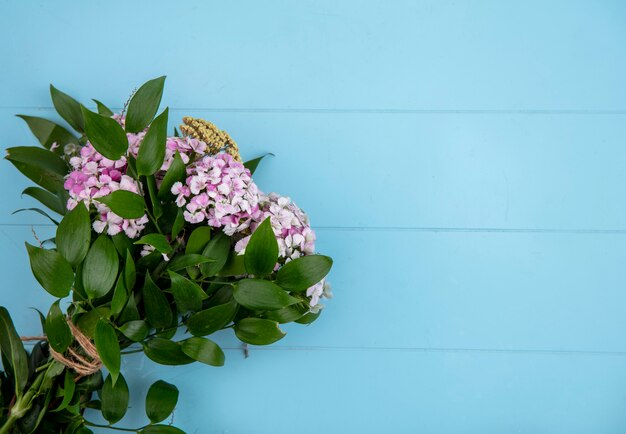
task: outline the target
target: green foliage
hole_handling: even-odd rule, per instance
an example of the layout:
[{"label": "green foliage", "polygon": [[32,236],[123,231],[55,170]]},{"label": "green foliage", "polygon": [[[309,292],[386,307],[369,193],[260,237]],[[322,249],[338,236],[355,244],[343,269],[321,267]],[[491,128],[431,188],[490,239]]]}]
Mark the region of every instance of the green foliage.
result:
[{"label": "green foliage", "polygon": [[228,258],[231,246],[231,239],[223,233],[221,231],[209,241],[202,252],[203,256],[210,258],[212,262],[205,263],[200,265],[200,269],[203,276],[213,276],[217,274],[225,264]]},{"label": "green foliage", "polygon": [[37,187],[28,187],[23,190],[22,195],[27,195],[32,197],[37,200],[44,205],[54,212],[63,216],[66,212],[65,201],[65,194],[58,192],[54,194],[44,189]]},{"label": "green foliage", "polygon": [[207,298],[206,294],[198,284],[172,271],[168,271],[171,282],[171,291],[173,295],[176,306],[179,312],[184,313],[188,311],[199,311],[202,307],[202,301]]},{"label": "green foliage", "polygon": [[101,395],[101,409],[103,417],[110,423],[113,424],[117,422],[123,418],[128,408],[129,398],[129,391],[127,383],[124,377],[120,374],[116,379],[110,374],[106,379],[102,388]]},{"label": "green foliage", "polygon": [[21,173],[40,186],[53,193],[64,191],[63,187],[64,177],[68,171],[68,166],[58,155],[48,150],[37,147],[13,147],[7,149],[5,158],[13,164]]},{"label": "green foliage", "polygon": [[83,261],[90,247],[91,235],[91,221],[86,207],[79,203],[74,209],[67,213],[58,226],[56,234],[56,243],[58,252],[72,265],[76,266]]},{"label": "green foliage", "polygon": [[52,145],[56,143],[59,147],[60,152],[62,152],[64,145],[69,144],[79,145],[79,141],[73,134],[63,127],[43,118],[24,115],[16,115],[26,122],[29,128],[38,140],[41,145],[48,149],[50,149]]},{"label": "green foliage", "polygon": [[157,338],[159,337],[148,340],[144,344],[143,349],[146,356],[158,364],[175,366],[173,365],[185,365],[193,362],[195,360],[184,353],[179,343],[163,338]]},{"label": "green foliage", "polygon": [[277,274],[276,283],[285,289],[297,292],[304,291],[315,284],[319,282],[327,275],[331,268],[333,262],[330,257],[321,255],[311,255],[299,258],[289,262],[279,269]]},{"label": "green foliage", "polygon": [[143,320],[133,320],[135,321],[130,321],[120,326],[120,330],[126,337],[132,341],[136,342],[140,342],[144,340],[148,335],[150,328],[147,322]]},{"label": "green foliage", "polygon": [[278,259],[279,251],[278,244],[270,222],[269,216],[258,226],[252,235],[246,248],[244,260],[246,271],[250,274],[258,276],[268,275],[273,271]]},{"label": "green foliage", "polygon": [[105,367],[108,369],[114,385],[119,376],[121,361],[120,347],[115,330],[108,321],[101,319],[96,326],[94,337],[94,341],[96,348]]},{"label": "green foliage", "polygon": [[89,298],[102,297],[110,291],[116,280],[119,268],[119,258],[114,245],[110,238],[105,235],[100,235],[91,246],[88,252],[84,262],[82,274],[83,286]]},{"label": "green foliage", "polygon": [[169,302],[161,290],[152,280],[149,274],[146,274],[142,292],[143,298],[143,302],[146,318],[151,325],[158,329],[168,328],[172,322],[172,312]]},{"label": "green foliage", "polygon": [[162,96],[166,76],[162,76],[151,80],[142,85],[133,96],[129,104],[126,119],[126,131],[135,133],[143,130],[149,125],[157,112]]},{"label": "green foliage", "polygon": [[165,174],[158,193],[158,197],[163,200],[167,198],[172,196],[171,191],[170,193],[171,188],[175,182],[182,181],[185,175],[185,165],[181,158],[179,153],[177,151],[174,157],[174,159],[172,163],[169,168]]},{"label": "green foliage", "polygon": [[157,423],[166,419],[173,411],[178,401],[179,392],[175,385],[159,380],[151,385],[146,396],[145,406],[147,415],[152,423]]},{"label": "green foliage", "polygon": [[94,99],[93,100],[96,104],[98,113],[103,116],[111,117],[115,113],[110,109],[104,104],[98,100]]},{"label": "green foliage", "polygon": [[48,250],[25,243],[29,257],[32,271],[36,279],[44,289],[54,296],[61,298],[66,297],[70,292],[74,279],[74,273],[70,264],[66,261],[62,255],[57,252],[52,250]]},{"label": "green foliage", "polygon": [[10,368],[13,374],[14,392],[16,397],[21,397],[28,380],[29,373],[28,358],[25,350],[19,336],[16,331],[11,318],[6,308],[0,306],[0,352],[4,361],[6,361],[5,369]]},{"label": "green foliage", "polygon": [[173,251],[168,240],[164,235],[154,233],[143,236],[142,238],[135,242],[135,244],[147,244],[153,247],[161,253],[165,254],[169,254]]},{"label": "green foliage", "polygon": [[101,115],[97,113],[92,112],[84,107],[81,107],[85,123],[85,134],[95,149],[107,158],[113,160],[117,160],[128,151],[128,142],[126,134],[117,121],[110,117]]},{"label": "green foliage", "polygon": [[197,361],[213,366],[223,366],[225,360],[225,356],[221,348],[214,342],[206,338],[200,337],[192,337],[183,341],[181,345],[182,351],[188,356]]},{"label": "green foliage", "polygon": [[132,219],[136,219],[142,217],[145,213],[145,201],[141,196],[132,192],[124,190],[117,190],[106,196],[100,197],[96,200],[106,205],[116,214],[123,218]]},{"label": "green foliage", "polygon": [[66,320],[65,316],[62,312],[59,305],[60,303],[60,299],[51,305],[45,323],[45,332],[49,343],[52,348],[59,353],[63,353],[69,347],[73,340],[72,334]]},{"label": "green foliage", "polygon": [[226,303],[218,305],[196,313],[190,316],[185,323],[190,333],[196,336],[206,336],[219,330],[228,324],[236,314],[238,306],[234,301],[231,301]]},{"label": "green foliage", "polygon": [[190,254],[201,254],[207,245],[211,238],[211,228],[208,226],[202,226],[196,228],[192,231],[186,244],[185,253]]},{"label": "green foliage", "polygon": [[252,174],[254,174],[259,164],[265,157],[270,156],[276,156],[272,153],[267,153],[261,156],[245,162],[244,165],[250,172]]},{"label": "green foliage", "polygon": [[83,116],[81,112],[81,105],[74,99],[68,95],[57,89],[51,84],[50,89],[51,97],[55,108],[61,117],[73,128],[77,131],[82,133],[85,128]]},{"label": "green foliage", "polygon": [[289,296],[287,292],[280,287],[270,281],[259,279],[245,279],[238,281],[234,288],[234,298],[240,304],[252,310],[271,310],[280,309],[299,301],[299,300]]},{"label": "green foliage", "polygon": [[152,175],[159,170],[163,163],[165,156],[166,141],[167,133],[168,110],[167,108],[158,116],[157,116],[151,124],[141,144],[137,157],[137,170],[139,175]]},{"label": "green foliage", "polygon": [[286,334],[281,330],[280,330],[278,322],[266,319],[256,318],[244,318],[235,324],[235,332],[238,338],[243,342],[255,345],[269,345],[283,338]]}]

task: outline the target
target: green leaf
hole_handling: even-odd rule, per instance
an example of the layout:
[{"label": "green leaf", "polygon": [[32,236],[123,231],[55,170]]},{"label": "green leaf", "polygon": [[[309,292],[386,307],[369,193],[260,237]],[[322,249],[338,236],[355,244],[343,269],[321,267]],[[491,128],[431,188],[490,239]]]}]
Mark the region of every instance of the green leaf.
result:
[{"label": "green leaf", "polygon": [[244,166],[250,171],[251,175],[255,172],[259,164],[265,157],[270,156],[274,156],[274,154],[272,153],[267,153],[263,155],[254,159],[244,162]]},{"label": "green leaf", "polygon": [[167,264],[167,269],[173,271],[177,271],[182,270],[188,267],[192,267],[204,263],[212,261],[208,258],[199,254],[184,254],[182,255],[178,255],[171,261]]},{"label": "green leaf", "polygon": [[81,113],[81,105],[73,98],[57,89],[51,84],[50,87],[50,91],[54,107],[61,117],[73,128],[77,131],[82,133],[85,128],[83,116]]},{"label": "green leaf", "polygon": [[140,342],[144,340],[147,336],[150,330],[150,328],[146,321],[140,320],[136,320],[134,321],[130,321],[126,323],[119,327],[120,331],[129,339],[135,342]]},{"label": "green leaf", "polygon": [[147,272],[142,292],[143,296],[143,301],[146,317],[150,324],[155,328],[160,329],[169,327],[172,321],[172,312],[168,301],[163,293],[152,280],[149,273]]},{"label": "green leaf", "polygon": [[48,338],[48,342],[53,349],[59,353],[64,353],[73,341],[73,337],[65,316],[59,306],[61,300],[57,300],[54,304],[52,304],[46,318],[45,327],[45,332]]},{"label": "green leaf", "polygon": [[173,411],[178,401],[179,391],[175,385],[159,380],[152,384],[147,392],[145,404],[146,414],[152,423],[157,423],[162,421],[168,417]]},{"label": "green leaf", "polygon": [[99,101],[99,100],[94,99],[92,100],[96,103],[98,112],[100,115],[110,117],[114,115],[113,111],[109,109],[106,105]]},{"label": "green leaf", "polygon": [[178,365],[185,365],[193,362],[194,360],[185,354],[179,344],[168,339],[158,338],[153,338],[143,344],[145,355],[155,362],[160,364],[173,366]]},{"label": "green leaf", "polygon": [[246,274],[244,255],[239,255],[234,251],[229,252],[229,257],[223,268],[218,272],[218,276],[230,277],[231,276],[240,276]]},{"label": "green leaf", "polygon": [[270,281],[259,279],[245,279],[238,281],[234,288],[234,298],[240,304],[252,310],[273,310],[282,308],[299,301],[291,296],[283,289]]},{"label": "green leaf", "polygon": [[94,338],[95,334],[96,327],[101,319],[108,320],[111,315],[111,309],[106,306],[99,306],[94,309],[90,310],[84,314],[79,317],[76,323],[77,327],[87,336],[92,339]]},{"label": "green leaf", "polygon": [[265,319],[255,318],[244,318],[236,323],[234,328],[236,336],[242,341],[249,344],[258,345],[267,345],[275,342],[283,338],[287,334],[281,331],[277,322]]},{"label": "green leaf", "polygon": [[305,290],[319,282],[328,274],[332,266],[333,262],[330,257],[321,255],[306,256],[290,261],[279,269],[277,274],[276,283],[283,288],[288,290],[297,292]]},{"label": "green leaf", "polygon": [[139,175],[151,175],[157,172],[163,164],[165,155],[167,132],[168,112],[167,108],[158,116],[157,116],[151,124],[140,145],[137,157],[137,169]]},{"label": "green leaf", "polygon": [[177,238],[180,233],[184,227],[185,223],[184,216],[184,212],[182,208],[179,208],[176,213],[176,217],[172,225],[171,235],[173,239]]},{"label": "green leaf", "polygon": [[58,152],[63,152],[64,145],[71,143],[79,146],[79,140],[73,134],[63,127],[43,118],[24,115],[15,115],[24,120],[41,145],[48,149],[55,143],[59,145]]},{"label": "green leaf", "polygon": [[298,303],[286,307],[281,309],[269,311],[265,312],[263,316],[267,319],[271,320],[276,321],[281,324],[287,323],[298,320],[309,312],[309,306],[305,303]]},{"label": "green leaf", "polygon": [[124,271],[124,276],[126,288],[131,291],[134,287],[136,282],[136,268],[130,251],[127,251],[126,255],[126,259]]},{"label": "green leaf", "polygon": [[62,215],[66,214],[67,208],[66,210],[65,202],[59,195],[51,193],[50,192],[38,187],[28,187],[22,191],[22,195],[27,195],[32,197],[47,207],[52,211],[58,214]]},{"label": "green leaf", "polygon": [[201,271],[204,276],[212,276],[218,273],[225,264],[228,258],[231,245],[231,238],[220,232],[208,242],[202,253],[205,256],[213,260],[213,262],[202,264],[200,266]]},{"label": "green leaf", "polygon": [[133,253],[135,249],[134,245],[130,238],[123,232],[119,232],[119,233],[111,237],[112,240],[118,252],[119,256],[125,259],[128,252]]},{"label": "green leaf", "polygon": [[149,425],[140,431],[140,434],[185,434],[185,432],[173,426],[167,425]]},{"label": "green leaf", "polygon": [[252,234],[245,251],[244,261],[246,270],[249,274],[260,276],[268,275],[273,271],[278,259],[279,251],[278,244],[270,220],[269,216],[258,226]]},{"label": "green leaf", "polygon": [[194,282],[172,271],[169,271],[169,275],[171,280],[171,289],[178,311],[182,313],[189,311],[199,311],[202,307],[202,300],[207,298],[206,293]]},{"label": "green leaf", "polygon": [[126,131],[134,133],[141,131],[151,122],[157,112],[162,97],[164,82],[166,77],[162,76],[151,80],[142,85],[133,96],[129,104],[125,123],[126,127]]},{"label": "green leaf", "polygon": [[122,312],[128,301],[129,296],[129,292],[125,283],[124,275],[120,275],[117,280],[113,296],[111,302],[111,314],[116,316]]},{"label": "green leaf", "polygon": [[110,374],[106,379],[102,388],[101,395],[101,409],[103,417],[112,425],[122,419],[126,413],[129,402],[129,391],[127,383],[124,377],[120,374],[116,381]]},{"label": "green leaf", "polygon": [[225,357],[224,353],[220,347],[214,342],[206,338],[200,337],[191,337],[181,342],[182,349],[184,353],[195,360],[211,366],[224,366]]},{"label": "green leaf", "polygon": [[294,321],[299,324],[303,324],[307,325],[312,323],[313,322],[321,315],[321,311],[320,311],[316,313],[310,312],[304,315],[304,316],[297,320]]},{"label": "green leaf", "polygon": [[[99,355],[104,365],[108,370],[113,380],[113,384],[115,384],[120,372],[121,357],[119,344],[115,330],[108,321],[101,319],[96,326],[94,337],[94,342]],[[120,376],[119,378],[124,378]]]},{"label": "green leaf", "polygon": [[83,286],[90,299],[103,296],[109,292],[115,283],[118,274],[119,266],[119,258],[117,252],[113,243],[109,237],[105,235],[100,235],[92,245],[87,254],[83,267]]},{"label": "green leaf", "polygon": [[172,254],[173,250],[166,236],[160,234],[154,233],[146,235],[134,243],[140,245],[147,244],[153,247],[161,253],[166,254]]},{"label": "green leaf", "polygon": [[194,314],[188,319],[185,324],[192,335],[196,336],[207,336],[221,329],[231,321],[237,312],[238,306],[236,302],[232,301],[227,303],[212,307]]},{"label": "green leaf", "polygon": [[56,412],[60,411],[66,408],[70,403],[74,397],[74,393],[76,388],[75,380],[71,370],[67,369],[65,371],[63,389],[63,397],[62,402],[52,411]]},{"label": "green leaf", "polygon": [[63,191],[64,177],[69,171],[67,164],[56,154],[48,150],[37,147],[13,147],[7,149],[5,158],[11,162],[20,172],[40,186],[53,193]]},{"label": "green leaf", "polygon": [[22,396],[22,393],[27,384],[29,372],[28,363],[28,357],[20,338],[16,331],[13,323],[8,311],[4,307],[0,307],[0,351],[4,359],[10,366],[4,365],[5,370],[10,367],[13,374],[13,381],[15,389],[15,394],[18,398]]},{"label": "green leaf", "polygon": [[129,297],[125,307],[117,319],[118,323],[124,323],[130,321],[137,320],[141,319],[137,306],[137,303],[134,295],[129,296]]},{"label": "green leaf", "polygon": [[87,209],[83,204],[79,203],[75,208],[66,214],[58,226],[56,234],[56,244],[58,252],[71,264],[75,266],[82,262],[89,250],[91,238],[91,225],[89,213]]},{"label": "green leaf", "polygon": [[156,180],[154,175],[148,175],[145,179],[145,184],[147,185],[152,209],[155,219],[159,220],[163,215],[163,207],[160,201],[157,196],[157,191]]},{"label": "green leaf", "polygon": [[207,244],[211,238],[211,228],[208,226],[200,226],[192,231],[186,246],[185,251],[186,254],[200,254],[205,248]]},{"label": "green leaf", "polygon": [[36,279],[44,289],[54,296],[60,298],[66,297],[70,292],[74,279],[74,273],[71,266],[58,252],[33,246],[25,242],[29,257],[32,271]]},{"label": "green leaf", "polygon": [[129,145],[126,134],[117,121],[110,117],[105,116],[92,112],[84,107],[82,107],[82,111],[85,121],[85,132],[90,142],[99,153],[111,160],[119,160],[128,150]]},{"label": "green leaf", "polygon": [[19,209],[13,212],[12,215],[16,214],[29,211],[37,213],[46,217],[54,224],[57,225],[60,223],[54,219],[48,214],[44,211],[40,209],[36,208],[27,208],[25,209]]},{"label": "green leaf", "polygon": [[143,197],[130,191],[122,190],[117,190],[106,196],[96,198],[96,200],[108,206],[114,213],[123,218],[130,219],[138,219],[145,215],[145,202]]},{"label": "green leaf", "polygon": [[186,167],[183,161],[178,152],[176,152],[172,163],[168,169],[159,188],[158,197],[162,199],[165,199],[172,196],[171,188],[175,182],[181,181],[184,179],[186,172]]}]

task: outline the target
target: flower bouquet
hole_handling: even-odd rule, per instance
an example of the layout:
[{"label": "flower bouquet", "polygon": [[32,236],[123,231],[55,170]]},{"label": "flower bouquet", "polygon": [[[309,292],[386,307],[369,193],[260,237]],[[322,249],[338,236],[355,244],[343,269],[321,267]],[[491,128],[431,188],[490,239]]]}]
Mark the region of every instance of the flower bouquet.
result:
[{"label": "flower bouquet", "polygon": [[[223,366],[225,357],[221,348],[206,336],[228,328],[245,344],[269,345],[285,336],[279,325],[290,322],[308,324],[320,317],[322,298],[332,295],[325,279],[332,265],[331,258],[315,253],[315,235],[304,212],[285,196],[263,193],[251,178],[263,156],[243,163],[235,140],[208,121],[185,117],[179,131],[168,137],[168,108],[158,114],[165,78],[161,76],[142,85],[117,115],[97,100],[95,113],[51,85],[51,97],[57,112],[79,135],[46,119],[21,115],[43,147],[9,147],[6,158],[36,185],[23,191],[63,218],[59,221],[42,209],[35,209],[57,225],[55,238],[26,245],[33,274],[44,289],[58,299],[42,319],[43,337],[19,338],[6,309],[0,309],[0,346],[5,372],[0,375],[0,433],[90,433],[90,427],[99,426],[151,434],[183,432],[165,422],[179,399],[176,387],[161,380],[153,384],[146,394],[147,425],[134,429],[116,427],[128,407],[129,389],[120,367],[123,354],[141,352],[160,365],[183,365],[198,361],[213,366]],[[84,409],[98,409],[109,424],[98,424],[85,418]],[[37,341],[28,355],[21,340]]]}]

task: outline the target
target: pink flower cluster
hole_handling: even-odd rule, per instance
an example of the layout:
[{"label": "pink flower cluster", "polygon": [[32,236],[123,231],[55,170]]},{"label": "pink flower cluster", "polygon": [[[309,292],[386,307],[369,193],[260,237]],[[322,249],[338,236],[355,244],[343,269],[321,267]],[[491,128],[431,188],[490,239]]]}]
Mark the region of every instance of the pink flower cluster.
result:
[{"label": "pink flower cluster", "polygon": [[137,219],[124,219],[111,211],[107,206],[99,202],[98,198],[105,196],[116,190],[125,190],[138,194],[139,190],[136,180],[126,175],[127,161],[125,157],[116,161],[110,160],[101,155],[89,142],[80,151],[79,156],[75,156],[70,159],[70,164],[73,168],[66,180],[64,186],[70,197],[67,204],[67,209],[73,209],[77,204],[82,202],[88,207],[93,204],[98,212],[98,216],[93,225],[94,230],[99,233],[106,231],[108,235],[114,235],[123,231],[128,237],[135,238],[142,231],[148,221],[148,217],[145,215]]},{"label": "pink flower cluster", "polygon": [[187,176],[185,183],[177,182],[172,187],[171,192],[177,196],[176,200],[177,206],[185,208],[183,215],[186,221],[195,224],[204,222],[213,227],[222,228],[224,233],[230,236],[248,228],[251,222],[260,213],[258,203],[259,193],[256,184],[252,181],[250,173],[243,164],[235,160],[229,154],[221,153],[214,156],[207,155],[187,167]]},{"label": "pink flower cluster", "polygon": [[[251,225],[252,231],[263,221],[269,217],[273,229],[278,241],[279,249],[280,263],[285,263],[305,255],[313,254],[315,250],[315,234],[310,226],[308,216],[294,203],[287,197],[281,196],[275,193],[267,195],[261,195],[259,202],[260,212]],[[251,236],[247,236],[236,243],[235,249],[238,253],[243,254]]]},{"label": "pink flower cluster", "polygon": [[[106,230],[106,234],[113,235],[123,232],[131,238],[137,237],[143,230],[148,221],[147,214],[137,219],[125,219],[112,212],[107,206],[97,200],[116,190],[123,190],[139,193],[138,182],[126,174],[127,166],[127,159],[124,155],[118,161],[109,160],[97,151],[89,142],[88,143],[80,149],[79,154],[70,158],[70,164],[73,169],[65,181],[64,187],[68,192],[70,197],[67,204],[67,209],[73,209],[78,203],[82,202],[88,207],[93,204],[99,213],[93,224],[94,231],[101,233]],[[171,165],[176,152],[180,153],[182,161],[186,164],[206,152],[207,146],[204,142],[188,137],[168,137],[166,144],[166,154],[161,170],[157,175],[157,181]],[[136,134],[127,134],[129,145],[129,154],[136,157],[146,132],[141,132]],[[117,115],[112,116],[123,126],[124,118]]]}]

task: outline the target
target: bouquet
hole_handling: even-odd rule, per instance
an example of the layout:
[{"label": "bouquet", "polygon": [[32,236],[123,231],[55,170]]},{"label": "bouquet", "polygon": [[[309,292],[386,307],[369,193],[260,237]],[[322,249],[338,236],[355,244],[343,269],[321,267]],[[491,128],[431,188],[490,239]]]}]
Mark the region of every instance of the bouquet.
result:
[{"label": "bouquet", "polygon": [[[44,336],[20,339],[5,308],[0,309],[0,346],[5,372],[0,375],[0,433],[89,433],[93,426],[115,427],[128,407],[129,389],[120,368],[122,355],[141,351],[151,360],[162,365],[181,365],[197,362],[220,367],[226,359],[221,348],[206,336],[228,328],[245,344],[270,345],[285,336],[279,325],[290,322],[309,324],[320,316],[323,298],[332,296],[326,277],[332,266],[331,257],[315,254],[315,236],[306,214],[287,197],[261,191],[251,178],[263,156],[243,163],[236,142],[225,132],[206,120],[185,117],[172,136],[168,136],[168,108],[158,114],[165,78],[160,77],[143,84],[118,114],[97,100],[95,113],[51,85],[52,102],[59,114],[80,136],[46,119],[21,115],[43,147],[9,147],[6,158],[24,175],[38,185],[23,191],[63,218],[59,221],[42,209],[35,209],[57,225],[55,238],[26,245],[33,274],[43,288],[58,299],[41,318]],[[134,430],[145,434],[178,433],[182,430],[164,423],[175,407],[179,393],[174,385],[159,380],[150,387],[146,396],[147,424]],[[110,425],[100,425],[84,417],[85,408],[99,409]],[[21,340],[37,342],[28,355]]]}]

